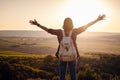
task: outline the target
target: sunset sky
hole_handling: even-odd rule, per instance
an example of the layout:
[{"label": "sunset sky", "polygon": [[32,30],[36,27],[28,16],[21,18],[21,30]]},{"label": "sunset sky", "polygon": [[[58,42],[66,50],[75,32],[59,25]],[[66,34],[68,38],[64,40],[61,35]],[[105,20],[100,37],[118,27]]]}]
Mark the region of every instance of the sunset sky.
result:
[{"label": "sunset sky", "polygon": [[0,30],[41,30],[41,29],[35,26],[33,26],[29,24],[29,20],[31,20],[36,19],[40,24],[45,26],[49,28],[53,28],[57,29],[62,27],[64,19],[64,18],[69,17],[71,17],[73,21],[74,25],[75,28],[80,27],[97,18],[99,14],[106,14],[106,19],[97,23],[89,28],[88,29],[87,31],[102,32],[120,32],[120,0],[0,0]]}]

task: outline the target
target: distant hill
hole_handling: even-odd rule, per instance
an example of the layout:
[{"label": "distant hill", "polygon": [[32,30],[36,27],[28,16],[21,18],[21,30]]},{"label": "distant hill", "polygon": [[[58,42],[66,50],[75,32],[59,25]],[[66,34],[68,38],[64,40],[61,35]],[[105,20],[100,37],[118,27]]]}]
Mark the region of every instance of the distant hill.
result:
[{"label": "distant hill", "polygon": [[[46,33],[48,32],[42,31],[37,31],[23,30],[0,30],[0,36],[13,37],[54,37],[53,35]],[[95,37],[98,36],[105,36],[103,37],[110,36],[120,36],[120,33],[115,33],[101,32],[83,32],[82,35],[78,35],[84,37],[86,37],[90,36],[88,37],[95,36]]]},{"label": "distant hill", "polygon": [[44,31],[35,31],[21,30],[1,30],[0,32],[0,36],[9,37],[53,37],[53,36]]},{"label": "distant hill", "polygon": [[[21,52],[28,53],[55,53],[57,49],[58,46],[57,37],[53,35],[46,33],[48,32],[42,31],[21,31],[23,30],[19,31],[19,30],[6,31],[2,30],[4,31],[0,31],[0,50],[9,50]],[[79,35],[78,34],[77,42],[78,48],[80,53],[97,53],[95,52],[102,53],[107,53],[120,54],[120,33],[115,33],[99,32],[84,32]]]}]

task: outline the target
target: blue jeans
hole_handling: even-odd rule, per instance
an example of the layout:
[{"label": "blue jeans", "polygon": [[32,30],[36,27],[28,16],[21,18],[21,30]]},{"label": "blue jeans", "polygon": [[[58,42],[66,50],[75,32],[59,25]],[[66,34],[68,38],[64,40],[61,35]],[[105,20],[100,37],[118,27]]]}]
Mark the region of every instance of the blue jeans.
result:
[{"label": "blue jeans", "polygon": [[65,76],[67,68],[67,64],[70,72],[70,76],[71,80],[76,80],[76,62],[77,64],[76,59],[75,61],[69,62],[67,62],[59,61],[59,68],[60,80],[65,80]]}]

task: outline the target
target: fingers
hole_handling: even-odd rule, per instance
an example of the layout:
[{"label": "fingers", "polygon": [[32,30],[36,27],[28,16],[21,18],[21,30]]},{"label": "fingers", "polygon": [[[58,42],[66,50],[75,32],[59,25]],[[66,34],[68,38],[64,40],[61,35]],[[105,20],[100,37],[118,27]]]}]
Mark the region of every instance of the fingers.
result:
[{"label": "fingers", "polygon": [[31,20],[28,22],[32,25],[36,24],[34,23],[36,22]]},{"label": "fingers", "polygon": [[106,16],[104,13],[101,17],[103,21]]},{"label": "fingers", "polygon": [[105,17],[107,15],[103,14],[101,15],[97,16],[99,17]]},{"label": "fingers", "polygon": [[37,19],[34,19],[34,24],[38,24],[39,23],[35,20]]},{"label": "fingers", "polygon": [[105,14],[101,15],[105,17],[106,15]]},{"label": "fingers", "polygon": [[101,17],[100,13],[98,17]]},{"label": "fingers", "polygon": [[32,24],[34,22],[31,20],[28,22]]},{"label": "fingers", "polygon": [[98,20],[105,20],[103,19],[107,16],[104,14],[98,16]]},{"label": "fingers", "polygon": [[102,17],[105,18],[106,16],[107,15],[103,14]]},{"label": "fingers", "polygon": [[37,22],[35,18],[34,21],[35,22]]},{"label": "fingers", "polygon": [[37,23],[36,19],[32,20],[31,20],[28,22],[32,25],[38,25],[38,21]]}]

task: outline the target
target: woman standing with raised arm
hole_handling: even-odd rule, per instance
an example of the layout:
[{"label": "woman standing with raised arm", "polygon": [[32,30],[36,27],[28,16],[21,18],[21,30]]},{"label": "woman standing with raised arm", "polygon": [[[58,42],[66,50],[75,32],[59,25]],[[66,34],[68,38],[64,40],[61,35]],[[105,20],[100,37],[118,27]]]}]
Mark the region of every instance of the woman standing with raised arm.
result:
[{"label": "woman standing with raised arm", "polygon": [[77,35],[84,31],[89,27],[99,21],[104,20],[105,16],[106,15],[99,15],[97,19],[96,19],[91,22],[89,22],[89,23],[78,28],[73,28],[73,23],[71,18],[65,18],[63,25],[63,30],[59,29],[50,29],[44,26],[43,26],[40,24],[34,19],[34,21],[30,20],[29,22],[33,25],[35,25],[46,31],[51,34],[56,35],[58,40],[59,44],[56,54],[57,59],[58,57],[59,63],[59,68],[60,80],[65,80],[65,77],[67,65],[68,65],[70,72],[70,74],[71,80],[76,80],[76,63],[77,65],[76,60],[78,59],[72,60],[74,61],[66,62],[62,61],[58,55],[59,55],[60,45],[60,43],[63,37],[63,35],[62,31],[64,31],[66,37],[67,36],[68,36],[72,30],[71,38],[73,41],[74,46],[76,51],[77,58],[79,58],[79,54],[76,42]]}]

